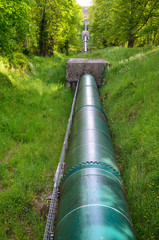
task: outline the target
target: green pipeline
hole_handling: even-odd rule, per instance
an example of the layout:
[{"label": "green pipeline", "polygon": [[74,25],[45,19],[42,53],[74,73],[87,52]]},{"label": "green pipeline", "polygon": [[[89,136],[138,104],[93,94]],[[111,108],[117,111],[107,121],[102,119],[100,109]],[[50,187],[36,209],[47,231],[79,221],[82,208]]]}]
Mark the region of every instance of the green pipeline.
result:
[{"label": "green pipeline", "polygon": [[107,119],[103,111],[99,93],[95,79],[89,74],[85,74],[80,79],[75,109],[69,142],[69,146],[67,151],[64,172],[64,176],[61,182],[58,213],[56,221],[54,239],[58,240],[136,240],[124,193],[123,186],[116,160],[107,123]]}]

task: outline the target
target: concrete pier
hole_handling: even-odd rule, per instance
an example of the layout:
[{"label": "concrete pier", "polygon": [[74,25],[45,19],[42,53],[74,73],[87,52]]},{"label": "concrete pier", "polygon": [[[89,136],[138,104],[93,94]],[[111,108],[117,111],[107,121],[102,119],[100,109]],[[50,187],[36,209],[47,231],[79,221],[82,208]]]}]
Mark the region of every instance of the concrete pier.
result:
[{"label": "concrete pier", "polygon": [[97,82],[98,87],[101,87],[103,79],[107,69],[109,68],[110,64],[106,61],[102,59],[95,59],[77,58],[72,58],[67,62],[66,67],[66,86],[70,88],[70,87],[73,88],[75,87],[78,80],[83,74],[88,73],[93,75]]}]

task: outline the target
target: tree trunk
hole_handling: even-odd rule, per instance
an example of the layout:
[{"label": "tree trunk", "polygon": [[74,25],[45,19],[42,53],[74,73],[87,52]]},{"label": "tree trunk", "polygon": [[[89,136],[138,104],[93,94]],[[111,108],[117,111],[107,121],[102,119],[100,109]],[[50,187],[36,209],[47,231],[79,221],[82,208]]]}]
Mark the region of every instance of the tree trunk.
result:
[{"label": "tree trunk", "polygon": [[54,56],[54,44],[55,46],[54,39],[54,38],[55,37],[51,36],[50,43],[50,54],[49,52],[50,56]]},{"label": "tree trunk", "polygon": [[131,36],[128,41],[128,48],[133,48],[135,40],[134,36]]},{"label": "tree trunk", "polygon": [[66,54],[68,57],[69,53],[69,43],[67,39],[65,43]]},{"label": "tree trunk", "polygon": [[43,56],[47,56],[47,38],[46,23],[47,25],[46,18],[45,8],[44,6],[43,13],[43,14],[40,26],[40,37],[39,41],[40,55]]},{"label": "tree trunk", "polygon": [[135,40],[135,38],[133,34],[134,26],[134,22],[135,8],[135,1],[133,0],[130,1],[131,7],[130,12],[129,27],[128,43],[128,48],[133,48]]}]

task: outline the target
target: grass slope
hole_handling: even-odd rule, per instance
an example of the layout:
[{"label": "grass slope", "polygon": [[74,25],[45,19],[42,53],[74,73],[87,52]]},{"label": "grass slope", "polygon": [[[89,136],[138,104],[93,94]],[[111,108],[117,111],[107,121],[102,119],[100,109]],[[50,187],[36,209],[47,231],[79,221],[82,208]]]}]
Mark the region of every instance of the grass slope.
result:
[{"label": "grass slope", "polygon": [[142,52],[130,58],[126,61],[121,61],[113,66],[108,73],[106,79],[106,84],[101,91],[104,102],[104,110],[106,111],[113,136],[117,157],[127,190],[127,194],[131,215],[132,216],[136,232],[137,238],[145,240],[154,239],[159,239],[159,177],[158,173],[159,169],[159,116],[158,108],[159,100],[159,48],[155,48],[144,52]]},{"label": "grass slope", "polygon": [[[104,58],[112,64],[112,66],[107,73],[104,84],[101,90],[101,96],[103,100],[104,111],[105,111],[107,115],[119,166],[125,183],[127,193],[127,197],[131,215],[133,220],[134,226],[138,240],[144,240],[159,239],[159,152],[159,113],[158,109],[159,101],[159,48],[154,46],[148,46],[148,47],[137,49],[115,48],[111,48],[101,51],[97,51],[92,54],[93,57],[100,57]],[[91,57],[88,53],[86,57]]]},{"label": "grass slope", "polygon": [[[58,55],[56,58],[41,58],[35,57],[31,59],[33,65],[31,74],[26,74],[25,72],[8,68],[6,60],[0,61],[0,114],[1,116],[0,127],[0,224],[2,227],[0,231],[0,239],[42,239],[44,233],[46,217],[48,206],[45,201],[50,194],[52,189],[52,181],[60,153],[72,101],[73,94],[69,89],[65,89],[63,82],[65,78],[65,64],[68,59]],[[134,49],[120,48],[110,48],[103,50],[98,50],[91,53],[77,55],[74,57],[103,58],[110,62],[112,66],[107,73],[101,91],[104,109],[107,115],[119,166],[126,186],[128,202],[136,233],[138,240],[144,240],[159,239],[159,195],[158,191],[159,181],[158,171],[159,167],[158,154],[159,156],[159,129],[158,125],[159,121],[158,105],[159,101],[159,51],[158,47],[152,46]]]},{"label": "grass slope", "polygon": [[10,69],[6,59],[0,59],[0,227],[0,239],[6,240],[13,239],[37,240],[42,239],[44,234],[47,211],[48,211],[47,198],[51,193],[53,185],[52,181],[59,158],[69,115],[72,102],[73,94],[70,89],[66,89],[64,85],[65,75],[65,64],[67,59],[60,56],[53,58],[43,58],[35,57],[31,59],[32,65],[32,71],[28,74],[24,69],[20,70]]}]

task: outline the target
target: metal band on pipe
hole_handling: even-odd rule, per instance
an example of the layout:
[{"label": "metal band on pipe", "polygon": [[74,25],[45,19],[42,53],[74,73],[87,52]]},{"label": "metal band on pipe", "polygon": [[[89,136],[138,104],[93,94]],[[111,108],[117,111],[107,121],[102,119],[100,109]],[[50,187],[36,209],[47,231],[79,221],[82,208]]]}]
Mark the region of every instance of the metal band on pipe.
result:
[{"label": "metal band on pipe", "polygon": [[66,218],[71,214],[76,211],[82,208],[91,207],[99,206],[100,207],[108,208],[119,213],[120,214],[127,220],[132,227],[133,227],[133,224],[131,222],[123,213],[116,209],[112,207],[106,205],[98,204],[91,204],[87,205],[81,206],[73,210],[63,217],[59,223],[58,224],[56,228],[56,232],[59,226],[65,218]]},{"label": "metal band on pipe", "polygon": [[[115,152],[113,152],[108,148],[102,145],[98,144],[95,145],[98,146],[99,146],[105,149],[111,154],[112,154],[112,157],[113,155],[116,159],[116,157],[114,153]],[[81,145],[73,149],[70,150],[73,151],[74,151],[74,150],[86,145],[82,144]]]},{"label": "metal band on pipe", "polygon": [[[106,172],[116,179],[121,186],[123,186],[122,182],[120,182],[122,181],[118,179],[120,178],[118,178],[113,174],[111,172],[104,169],[103,169],[96,167],[94,168],[105,172]],[[84,167],[83,169],[78,170],[72,174],[68,176],[66,180],[65,179],[65,184],[67,182],[70,177],[81,171],[83,171]],[[90,166],[91,168],[91,165]]]},{"label": "metal band on pipe", "polygon": [[106,119],[107,121],[107,118],[103,110],[102,109],[97,107],[98,106],[92,105],[85,105],[81,107],[76,111],[75,111],[74,115],[82,109],[85,108],[90,107],[98,109],[101,113],[102,112]]},{"label": "metal band on pipe", "polygon": [[85,88],[90,87],[96,89],[98,92],[99,94],[99,92],[98,88],[90,85],[87,85],[83,86],[79,88],[78,93],[79,93],[82,88]]},{"label": "metal band on pipe", "polygon": [[93,129],[92,127],[91,129],[87,129],[79,131],[75,134],[76,135],[71,136],[71,140],[70,143],[74,137],[75,138],[79,133],[85,132],[90,130],[91,131],[97,131],[103,134],[104,135],[112,142],[111,137],[103,131],[99,129],[95,128]]}]

